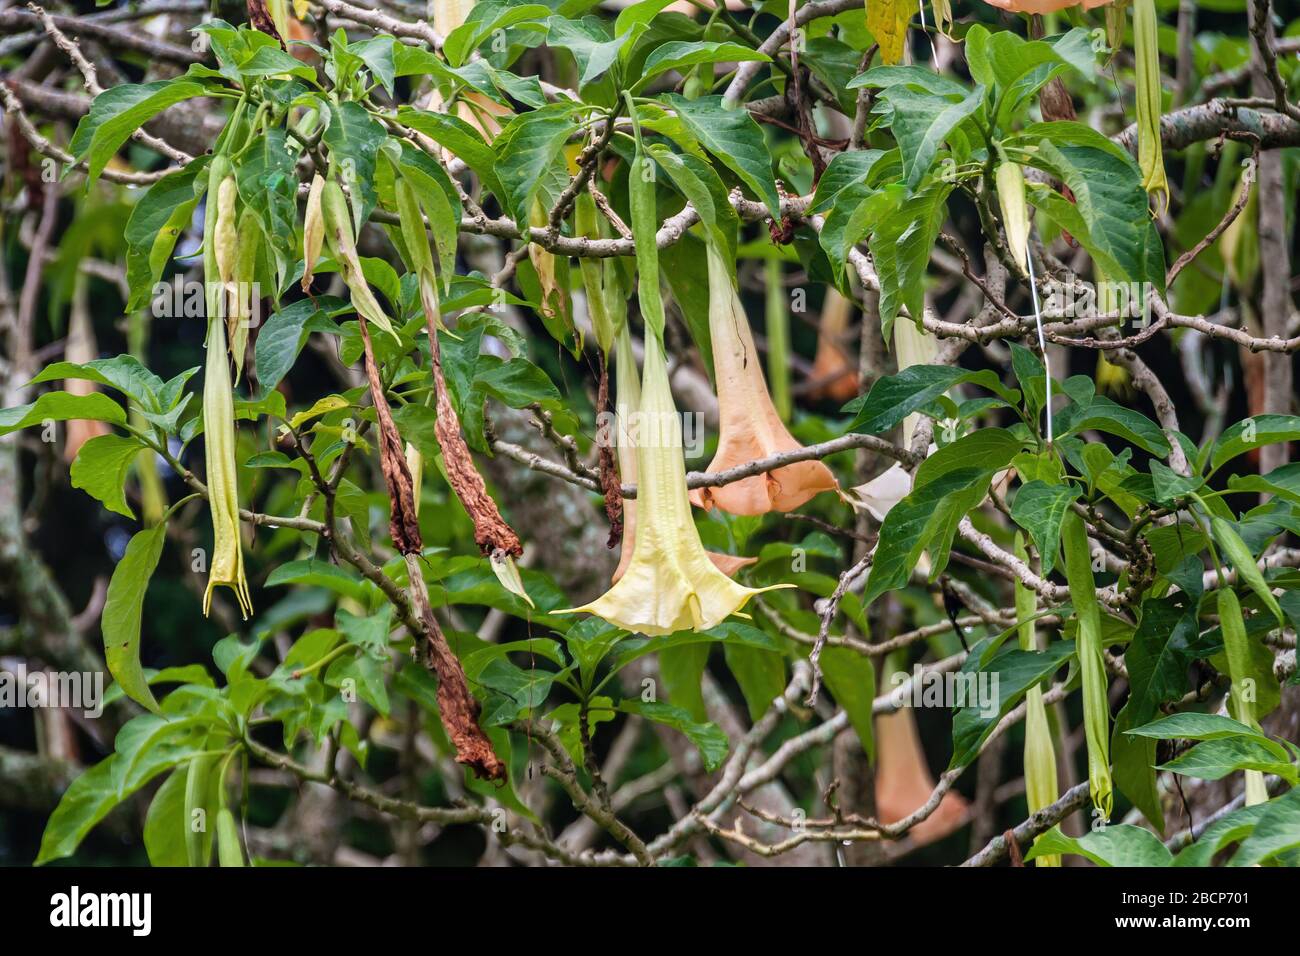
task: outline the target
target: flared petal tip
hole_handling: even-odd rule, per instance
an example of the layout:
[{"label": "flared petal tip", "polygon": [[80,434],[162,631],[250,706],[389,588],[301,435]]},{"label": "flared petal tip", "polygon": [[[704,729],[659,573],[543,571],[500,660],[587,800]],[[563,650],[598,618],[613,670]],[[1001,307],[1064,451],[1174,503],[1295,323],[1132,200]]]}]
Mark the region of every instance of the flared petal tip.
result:
[{"label": "flared petal tip", "polygon": [[[839,485],[829,468],[819,461],[806,461],[789,465],[723,485],[694,489],[689,493],[692,504],[707,511],[715,507],[731,514],[746,516],[758,516],[772,511],[787,512],[794,511],[822,492],[839,490]],[[711,472],[723,471],[735,464],[720,464],[717,460],[709,466]]]},{"label": "flared petal tip", "polygon": [[230,587],[235,593],[239,606],[242,620],[247,621],[252,614],[253,608],[246,581],[242,579],[235,581],[221,581],[210,578],[205,590],[202,608],[205,617],[210,616],[211,602],[214,589],[218,586]]}]

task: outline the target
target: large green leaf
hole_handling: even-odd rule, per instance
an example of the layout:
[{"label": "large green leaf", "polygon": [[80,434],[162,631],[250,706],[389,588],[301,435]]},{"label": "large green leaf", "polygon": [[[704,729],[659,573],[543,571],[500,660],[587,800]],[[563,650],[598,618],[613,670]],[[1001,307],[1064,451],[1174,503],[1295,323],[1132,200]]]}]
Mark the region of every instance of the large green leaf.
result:
[{"label": "large green leaf", "polygon": [[929,548],[933,574],[938,574],[947,564],[949,549],[958,522],[987,495],[989,483],[995,469],[972,466],[952,470],[916,489],[890,509],[881,528],[875,556],[862,600],[863,606],[868,606],[886,592],[905,586],[912,571],[917,567],[921,553]]},{"label": "large green leaf", "polygon": [[555,162],[565,142],[576,129],[571,106],[564,103],[556,103],[521,115],[507,125],[495,142],[496,172],[504,192],[502,199],[517,223],[527,223],[532,201],[549,169]]},{"label": "large green leaf", "polygon": [[481,179],[489,190],[500,195],[502,190],[495,171],[496,156],[492,147],[485,142],[480,132],[465,121],[454,115],[431,112],[404,106],[399,108],[397,121],[408,128],[424,134],[464,161]]},{"label": "large green leaf", "polygon": [[978,695],[982,688],[996,691],[996,700],[977,700],[976,704],[958,709],[953,718],[953,756],[948,767],[953,768],[964,766],[976,757],[983,742],[1004,715],[1012,709],[1028,689],[1054,674],[1074,653],[1075,646],[1073,641],[1052,642],[1045,651],[1026,651],[1015,648],[1003,651],[984,663],[980,663],[991,639],[986,639],[972,648],[958,679],[966,678],[966,686],[973,687]]},{"label": "large green leaf", "polygon": [[1103,396],[1096,396],[1086,405],[1075,403],[1054,415],[1053,420],[1057,438],[1063,438],[1093,429],[1116,435],[1152,454],[1163,457],[1169,453],[1169,443],[1160,427],[1136,409],[1118,404]]},{"label": "large green leaf", "polygon": [[1256,822],[1252,833],[1244,841],[1230,862],[1233,867],[1251,866],[1261,863],[1280,854],[1300,847],[1300,788],[1294,788],[1283,795],[1266,803]]},{"label": "large green leaf", "polygon": [[902,202],[896,211],[887,213],[873,228],[869,246],[878,274],[881,290],[880,303],[882,331],[887,341],[891,341],[892,324],[904,308],[914,321],[919,321],[923,311],[926,273],[935,242],[947,214],[947,199],[953,188],[951,183],[941,180],[928,183],[915,195]]},{"label": "large green leaf", "polygon": [[186,845],[186,835],[189,829],[189,822],[186,812],[186,787],[188,768],[180,768],[173,771],[155,794],[146,815],[143,838],[150,865],[154,867],[181,867],[189,865]]},{"label": "large green leaf", "polygon": [[707,96],[692,100],[670,93],[666,98],[686,128],[711,154],[734,172],[767,206],[772,216],[780,218],[779,199],[772,171],[771,160],[762,131],[746,109],[726,109],[720,96]]},{"label": "large green leaf", "polygon": [[625,699],[617,705],[623,712],[636,714],[650,720],[673,728],[684,734],[699,750],[705,769],[711,772],[720,768],[730,746],[726,736],[714,723],[701,723],[693,720],[688,712],[681,708],[663,702],[649,702],[638,699]]},{"label": "large green leaf", "polygon": [[1239,736],[1206,740],[1167,763],[1162,765],[1160,769],[1207,780],[1219,780],[1237,771],[1252,770],[1280,776],[1293,784],[1297,783],[1297,773],[1287,757],[1281,759],[1269,745],[1271,741],[1253,737]]},{"label": "large green leaf", "polygon": [[656,48],[644,61],[641,74],[633,85],[633,91],[639,91],[654,77],[669,71],[681,71],[696,65],[709,63],[755,61],[770,62],[771,58],[765,54],[740,44],[732,42],[690,41],[671,41]]},{"label": "large green leaf", "polygon": [[972,383],[995,392],[1011,404],[1018,404],[1020,392],[1002,386],[996,375],[986,370],[973,372],[954,366],[912,365],[895,375],[882,377],[875,382],[867,395],[850,401],[841,410],[846,413],[856,413],[849,431],[867,434],[880,434],[899,424],[910,414],[923,409],[956,384]]},{"label": "large green leaf", "polygon": [[845,712],[869,760],[874,761],[875,752],[873,708],[875,693],[875,666],[870,659],[847,647],[827,646],[822,651],[820,665],[825,683],[838,704]]},{"label": "large green leaf", "polygon": [[101,821],[121,799],[113,782],[113,768],[118,756],[114,754],[82,773],[66,790],[46,824],[35,866],[72,855],[90,830]]},{"label": "large green leaf", "polygon": [[948,97],[916,92],[909,85],[897,84],[884,88],[879,97],[893,109],[890,125],[902,153],[904,180],[909,187],[915,188],[930,170],[940,149],[953,129],[981,108],[985,91],[983,86],[977,86],[955,102]]},{"label": "large green leaf", "polygon": [[1072,854],[1082,856],[1102,867],[1164,867],[1172,864],[1172,854],[1156,835],[1143,828],[1127,824],[1121,824],[1093,830],[1078,838],[1066,836],[1056,827],[1041,835],[1025,858],[1027,862],[1045,855]]},{"label": "large green leaf", "polygon": [[80,121],[69,143],[69,151],[76,160],[86,159],[88,172],[88,186],[94,182],[119,148],[138,128],[172,105],[205,94],[206,87],[183,76],[144,84],[123,84],[111,87],[95,98],[87,114]]},{"label": "large green leaf", "polygon": [[110,434],[93,437],[82,445],[70,469],[72,486],[83,490],[103,503],[107,509],[130,518],[136,517],[125,500],[125,484],[128,472],[145,446],[135,437]]},{"label": "large green leaf", "polygon": [[109,397],[97,392],[86,395],[77,395],[61,391],[43,393],[34,403],[0,410],[0,438],[16,430],[49,421],[84,420],[102,421],[121,425],[126,423],[126,416],[122,408]]},{"label": "large green leaf", "polygon": [[115,569],[108,588],[101,625],[108,669],[127,696],[152,711],[158,711],[158,706],[143,672],[140,660],[140,643],[143,602],[149,581],[159,562],[166,536],[166,522],[161,522],[152,528],[139,532],[133,536]]},{"label": "large green leaf", "polygon": [[1253,449],[1270,444],[1300,440],[1300,417],[1294,416],[1269,414],[1253,416],[1226,428],[1213,444],[1210,456],[1211,471],[1216,471],[1230,460]]},{"label": "large green leaf", "polygon": [[1050,574],[1058,558],[1061,522],[1066,511],[1078,496],[1078,490],[1070,484],[1050,484],[1041,480],[1034,480],[1029,482],[1019,489],[1011,506],[1011,518],[1030,534],[1041,557],[1043,575]]},{"label": "large green leaf", "polygon": [[611,38],[604,22],[595,17],[587,17],[581,20],[571,20],[558,16],[552,16],[548,22],[547,46],[564,49],[571,51],[579,71],[579,87],[585,86],[601,77],[618,59],[619,52],[627,41],[626,36]]},{"label": "large green leaf", "polygon": [[486,0],[475,5],[464,23],[452,30],[445,39],[443,49],[449,63],[457,67],[466,62],[474,51],[495,32],[526,21],[547,19],[552,13],[551,8],[541,4],[531,3],[513,3],[506,0]]},{"label": "large green leaf", "polygon": [[1024,155],[1026,161],[1060,179],[1073,193],[1073,202],[1046,186],[1034,185],[1029,200],[1084,245],[1108,280],[1150,284],[1163,292],[1165,271],[1163,246],[1148,213],[1148,198],[1134,163],[1109,150],[1083,145],[1058,146],[1046,137]]}]

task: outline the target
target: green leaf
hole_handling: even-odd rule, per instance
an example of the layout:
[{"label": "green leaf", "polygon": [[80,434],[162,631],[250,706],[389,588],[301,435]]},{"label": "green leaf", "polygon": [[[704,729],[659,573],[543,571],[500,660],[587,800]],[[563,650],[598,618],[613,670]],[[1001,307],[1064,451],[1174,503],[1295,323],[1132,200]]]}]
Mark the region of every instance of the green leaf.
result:
[{"label": "green leaf", "polygon": [[1228,480],[1228,488],[1233,491],[1274,495],[1292,504],[1300,505],[1300,463],[1291,463],[1274,469],[1266,475],[1231,475]]},{"label": "green leaf", "polygon": [[1131,697],[1116,717],[1110,743],[1110,756],[1112,764],[1114,784],[1160,832],[1164,830],[1164,811],[1154,768],[1156,761],[1156,742],[1150,738],[1132,737],[1125,733],[1135,721]]},{"label": "green leaf", "polygon": [[555,162],[568,138],[576,129],[570,103],[554,103],[515,118],[502,131],[495,142],[496,172],[503,190],[502,200],[517,223],[528,223],[532,201],[548,171]]},{"label": "green leaf", "polygon": [[327,297],[319,297],[313,302],[310,298],[297,301],[272,314],[260,331],[256,339],[254,360],[261,394],[268,394],[275,389],[292,368],[313,330],[335,329],[334,324],[325,318],[325,309],[344,305],[343,301]]},{"label": "green leaf", "polygon": [[203,85],[180,77],[143,84],[122,84],[109,88],[94,99],[88,112],[80,121],[69,143],[69,151],[75,160],[86,159],[88,171],[87,188],[94,183],[113,156],[134,131],[172,105],[204,94],[207,90]]},{"label": "green leaf", "polygon": [[618,59],[619,52],[627,41],[627,37],[610,38],[606,24],[597,17],[587,17],[580,21],[569,20],[559,16],[552,16],[548,22],[547,46],[570,50],[579,70],[579,87],[583,87],[602,76]]},{"label": "green leaf", "polygon": [[657,653],[657,661],[659,676],[664,686],[663,697],[665,701],[683,709],[697,722],[706,722],[708,718],[702,691],[702,681],[711,649],[707,642],[666,647]]},{"label": "green leaf", "polygon": [[155,794],[146,815],[143,837],[150,864],[154,867],[180,867],[187,866],[186,834],[189,822],[185,811],[187,768],[174,770]]},{"label": "green leaf", "polygon": [[532,20],[546,20],[552,13],[552,9],[541,4],[513,3],[502,0],[486,0],[475,5],[464,23],[452,30],[444,40],[443,52],[452,66],[459,66],[465,63],[473,52],[497,30],[504,30],[513,25]]},{"label": "green leaf", "polygon": [[1088,405],[1072,404],[1054,416],[1055,433],[1060,439],[1092,429],[1116,435],[1152,454],[1162,458],[1170,453],[1168,441],[1159,426],[1137,410],[1116,403],[1102,396],[1095,396]]},{"label": "green leaf", "polygon": [[447,114],[430,112],[403,106],[398,109],[397,122],[429,137],[464,161],[482,180],[487,190],[502,196],[503,190],[495,172],[496,156],[492,147],[487,144],[477,129],[458,117]]},{"label": "green leaf", "polygon": [[1213,444],[1210,457],[1211,473],[1218,470],[1228,461],[1253,449],[1272,444],[1300,440],[1300,417],[1294,416],[1269,414],[1253,416],[1226,428]]},{"label": "green leaf", "polygon": [[769,154],[762,131],[746,109],[726,109],[720,96],[705,96],[690,101],[677,94],[669,94],[665,97],[686,128],[708,152],[734,172],[765,204],[773,217],[780,218],[780,206]]},{"label": "green leaf", "polygon": [[1163,246],[1148,213],[1148,199],[1135,164],[1110,150],[1088,146],[1058,146],[1045,138],[1025,154],[1025,161],[1058,177],[1073,192],[1073,202],[1043,184],[1030,184],[1030,202],[1081,242],[1109,281],[1147,282],[1163,293],[1165,268]]},{"label": "green leaf", "polygon": [[149,581],[158,564],[166,537],[166,522],[161,522],[152,528],[136,533],[128,544],[123,556],[115,568],[108,588],[101,625],[108,669],[126,695],[151,711],[158,712],[158,705],[144,675],[140,660],[140,643],[143,602]]},{"label": "green leaf", "polygon": [[1231,522],[1216,515],[1211,517],[1211,533],[1222,553],[1236,571],[1240,580],[1244,581],[1276,619],[1279,625],[1285,625],[1286,621],[1281,608],[1256,563],[1253,553],[1243,540]]},{"label": "green leaf", "polygon": [[153,293],[153,289],[170,259],[180,234],[188,225],[197,202],[196,183],[206,183],[208,157],[198,157],[183,168],[169,173],[152,185],[137,199],[123,233],[127,244],[127,275],[130,297],[126,308],[128,312],[141,308]]},{"label": "green leaf", "polygon": [[851,186],[866,185],[873,169],[885,154],[881,149],[864,149],[837,153],[832,159],[818,182],[810,213],[824,213],[829,210],[837,195]]},{"label": "green leaf", "polygon": [[361,104],[354,101],[347,101],[328,107],[329,124],[321,137],[329,150],[331,161],[341,172],[343,183],[350,188],[353,217],[356,229],[366,222],[377,201],[374,184],[376,176],[376,160],[379,148],[387,137],[386,131]]},{"label": "green leaf", "polygon": [[680,71],[699,64],[749,61],[770,62],[771,58],[767,55],[738,43],[731,42],[689,41],[670,41],[658,47],[646,58],[640,76],[632,87],[632,92],[638,92],[654,77],[662,73],[675,70]]},{"label": "green leaf", "polygon": [[65,791],[47,823],[42,837],[40,849],[34,865],[40,865],[72,855],[89,831],[102,820],[121,799],[113,782],[114,765],[118,757],[114,754],[82,773]]},{"label": "green leaf", "polygon": [[876,265],[881,286],[881,313],[882,331],[887,341],[891,340],[893,322],[904,307],[914,321],[919,321],[923,311],[927,269],[935,241],[947,215],[947,199],[953,188],[951,183],[936,180],[923,187],[921,191],[903,201],[897,210],[884,216],[874,229],[868,246]]},{"label": "green leaf", "polygon": [[873,711],[875,692],[875,667],[870,659],[847,647],[825,646],[822,652],[820,664],[825,683],[838,704],[845,712],[869,760],[874,762],[875,754]]},{"label": "green leaf", "polygon": [[260,77],[290,75],[313,82],[316,78],[315,70],[278,47],[265,45],[257,47],[249,58],[238,65],[238,70],[241,75],[247,77]]},{"label": "green leaf", "polygon": [[956,384],[972,383],[995,392],[1011,404],[1019,404],[1020,392],[1002,386],[995,374],[987,370],[974,372],[952,366],[913,365],[896,374],[878,379],[866,396],[852,400],[841,409],[844,413],[857,413],[848,431],[867,434],[880,434],[899,424],[910,414],[923,409]]},{"label": "green leaf", "polygon": [[735,641],[723,641],[723,649],[727,665],[740,687],[752,721],[757,721],[768,709],[774,700],[782,696],[786,686],[785,669],[782,655],[777,651],[760,649]]},{"label": "green leaf", "polygon": [[1262,805],[1263,809],[1255,824],[1253,831],[1244,841],[1230,862],[1233,867],[1253,866],[1300,846],[1300,788],[1296,788]]},{"label": "green leaf", "polygon": [[136,517],[126,502],[125,485],[128,472],[144,445],[135,437],[110,434],[94,437],[82,445],[70,469],[72,486],[81,489],[103,503],[107,509],[130,518]]},{"label": "green leaf", "polygon": [[[958,680],[965,688],[974,688],[978,697],[974,705],[958,709],[953,718],[953,755],[948,769],[964,766],[975,759],[983,742],[1001,718],[1013,708],[1029,688],[1048,678],[1074,654],[1075,644],[1071,641],[1054,641],[1043,651],[1026,651],[1015,648],[1003,651],[981,665],[984,652],[997,645],[997,638],[985,638],[971,649]],[[996,700],[979,700],[978,696],[986,688],[995,689]]]},{"label": "green leaf", "polygon": [[1230,844],[1239,842],[1249,835],[1270,804],[1265,803],[1241,808],[1215,821],[1192,843],[1179,852],[1174,858],[1173,867],[1210,867],[1215,857]]},{"label": "green leaf", "polygon": [[893,109],[890,125],[902,153],[904,182],[914,189],[931,168],[939,150],[953,129],[981,108],[985,91],[983,86],[977,86],[955,103],[946,97],[918,93],[907,86],[899,84],[886,87],[879,97]]},{"label": "green leaf", "polygon": [[632,662],[648,654],[659,652],[665,649],[694,644],[726,641],[745,644],[749,646],[768,651],[779,651],[781,646],[761,629],[738,622],[726,622],[706,631],[682,631],[667,635],[632,638],[622,641],[609,659],[611,676]]},{"label": "green leaf", "polygon": [[539,709],[545,702],[557,675],[552,671],[537,669],[525,671],[503,658],[497,658],[489,662],[477,676],[477,681],[484,687],[496,693],[490,696],[484,709],[483,724],[490,726],[500,726]]},{"label": "green leaf", "polygon": [[666,703],[642,701],[638,699],[625,699],[618,704],[621,711],[638,715],[650,720],[673,728],[684,734],[698,749],[705,769],[711,773],[721,767],[729,749],[727,737],[715,724],[697,722],[683,709]]},{"label": "green leaf", "polygon": [[1293,784],[1297,782],[1297,773],[1287,757],[1280,759],[1274,749],[1275,743],[1260,737],[1236,736],[1223,738],[1210,739],[1198,744],[1168,763],[1162,765],[1160,769],[1207,780],[1218,780],[1240,770],[1254,770],[1279,776]]},{"label": "green leaf", "polygon": [[1172,855],[1157,836],[1147,829],[1129,824],[1120,824],[1093,830],[1078,838],[1068,837],[1055,827],[1038,837],[1030,853],[1025,856],[1026,862],[1048,855],[1072,854],[1084,857],[1101,867],[1164,867],[1172,864]]},{"label": "green leaf", "polygon": [[[941,572],[948,559],[948,548],[960,519],[979,504],[987,494],[992,471],[978,467],[963,467],[948,472],[920,488],[916,488],[889,511],[881,528],[875,557],[861,603],[865,608],[886,592],[905,586],[923,551],[930,549],[933,574]],[[936,547],[929,547],[933,541],[941,542]]]},{"label": "green leaf", "polygon": [[[1182,739],[1204,741],[1224,739],[1243,736],[1264,739],[1258,730],[1223,715],[1189,712],[1167,716],[1129,731],[1130,735],[1149,737],[1157,739]],[[1286,754],[1279,749],[1279,754]]]},{"label": "green leaf", "polygon": [[1039,479],[1029,482],[1019,489],[1012,504],[1011,516],[1016,523],[1029,532],[1041,557],[1043,576],[1050,574],[1055,565],[1059,552],[1060,528],[1065,513],[1078,495],[1078,491],[1074,486],[1066,484],[1049,484]]},{"label": "green leaf", "polygon": [[352,599],[364,605],[368,603],[374,587],[350,567],[345,567],[315,558],[309,558],[289,562],[274,569],[267,579],[264,586],[270,587],[294,584],[321,587]]},{"label": "green leaf", "polygon": [[97,392],[86,395],[76,395],[61,391],[43,393],[34,403],[0,410],[0,438],[17,430],[48,421],[85,420],[101,421],[122,425],[126,423],[126,416],[121,407],[109,397]]}]

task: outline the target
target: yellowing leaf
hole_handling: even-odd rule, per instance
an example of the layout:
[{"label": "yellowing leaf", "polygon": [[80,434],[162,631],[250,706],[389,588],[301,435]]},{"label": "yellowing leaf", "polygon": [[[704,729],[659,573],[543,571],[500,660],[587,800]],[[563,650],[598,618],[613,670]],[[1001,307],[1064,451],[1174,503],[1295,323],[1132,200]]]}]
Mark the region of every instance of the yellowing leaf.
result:
[{"label": "yellowing leaf", "polygon": [[349,402],[340,395],[330,395],[319,400],[309,409],[295,415],[290,423],[295,430],[306,422],[325,414],[348,406]]},{"label": "yellowing leaf", "polygon": [[887,65],[893,65],[901,62],[905,51],[907,36],[907,29],[911,19],[912,7],[904,0],[867,0],[866,11],[867,27],[878,44],[882,62]]}]

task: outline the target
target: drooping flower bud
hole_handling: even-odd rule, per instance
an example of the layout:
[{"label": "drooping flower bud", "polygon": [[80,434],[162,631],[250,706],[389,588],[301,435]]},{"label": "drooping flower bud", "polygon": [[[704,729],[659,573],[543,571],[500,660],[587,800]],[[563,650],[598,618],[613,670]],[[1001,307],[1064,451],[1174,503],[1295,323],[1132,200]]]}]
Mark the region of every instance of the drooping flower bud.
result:
[{"label": "drooping flower bud", "polygon": [[1136,99],[1139,165],[1143,175],[1143,186],[1155,200],[1159,213],[1167,209],[1169,192],[1164,165],[1161,134],[1162,88],[1159,61],[1158,26],[1154,0],[1133,0],[1133,28],[1135,49]]},{"label": "drooping flower bud", "polygon": [[1025,183],[1023,171],[1019,164],[1005,159],[998,164],[995,174],[999,204],[1007,243],[1010,253],[1024,276],[1028,274],[1027,262],[1030,221],[1025,195]]},{"label": "drooping flower bud", "polygon": [[309,290],[314,274],[314,268],[320,257],[325,235],[325,226],[322,208],[322,197],[326,181],[318,172],[314,177],[309,190],[305,211],[303,236],[304,268],[301,285],[304,292]]}]

